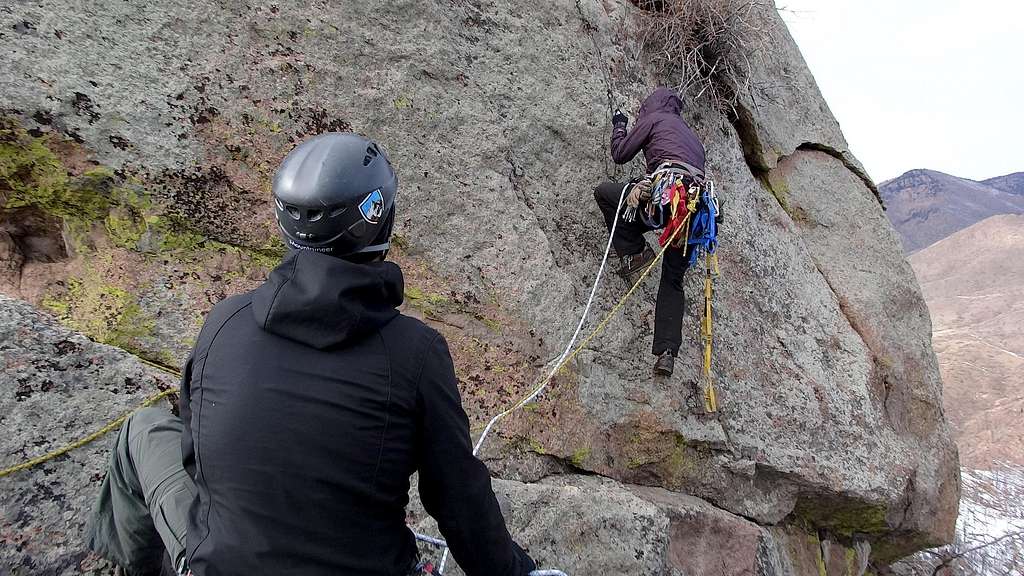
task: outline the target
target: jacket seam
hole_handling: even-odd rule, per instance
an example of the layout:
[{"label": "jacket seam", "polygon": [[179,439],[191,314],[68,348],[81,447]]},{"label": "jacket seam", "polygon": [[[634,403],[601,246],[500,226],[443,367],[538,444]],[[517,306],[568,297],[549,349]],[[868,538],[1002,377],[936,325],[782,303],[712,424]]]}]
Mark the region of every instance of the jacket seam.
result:
[{"label": "jacket seam", "polygon": [[390,350],[385,339],[378,329],[377,335],[380,339],[385,352],[387,375],[387,397],[385,407],[385,419],[384,428],[381,435],[380,443],[377,460],[372,479],[372,485],[374,490],[376,490],[378,477],[382,462],[385,443],[390,424],[392,388],[392,371]]},{"label": "jacket seam", "polygon": [[427,354],[429,350],[433,345],[441,336],[439,333],[435,333],[435,334],[426,345],[421,353],[420,363],[416,379],[416,386],[417,396],[419,396],[420,392],[422,376],[426,361]]},{"label": "jacket seam", "polygon": [[[205,374],[206,360],[220,332],[239,312],[252,305],[251,300],[229,315],[218,327],[202,355],[202,367],[200,368],[198,381],[200,385],[199,402],[195,417],[197,425],[194,430],[193,447],[196,463],[197,476],[201,477],[205,485],[205,475],[200,452],[200,437],[202,425],[201,413],[204,405],[203,400],[206,388],[202,386]],[[211,496],[208,504],[204,521],[206,533],[188,556],[188,563],[191,563],[196,551],[207,541],[212,531],[209,525],[209,520],[213,505],[213,500]],[[194,383],[190,384],[190,396]]]},{"label": "jacket seam", "polygon": [[298,260],[301,256],[301,252],[294,257],[293,259],[290,273],[286,280],[279,285],[275,290],[262,323],[262,329],[266,330],[267,326],[280,292],[286,285],[292,281],[296,273]]}]

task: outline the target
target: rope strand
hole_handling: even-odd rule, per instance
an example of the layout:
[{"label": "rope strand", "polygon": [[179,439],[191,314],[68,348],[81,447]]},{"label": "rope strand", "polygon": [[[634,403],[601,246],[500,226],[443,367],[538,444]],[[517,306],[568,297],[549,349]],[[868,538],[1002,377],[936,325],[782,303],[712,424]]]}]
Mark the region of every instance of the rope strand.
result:
[{"label": "rope strand", "polygon": [[28,469],[56,458],[92,442],[120,427],[129,416],[137,410],[151,405],[168,396],[178,391],[172,388],[161,392],[148,398],[138,407],[111,421],[98,430],[72,443],[58,449],[16,465],[0,470],[0,478],[4,477],[22,470]]}]

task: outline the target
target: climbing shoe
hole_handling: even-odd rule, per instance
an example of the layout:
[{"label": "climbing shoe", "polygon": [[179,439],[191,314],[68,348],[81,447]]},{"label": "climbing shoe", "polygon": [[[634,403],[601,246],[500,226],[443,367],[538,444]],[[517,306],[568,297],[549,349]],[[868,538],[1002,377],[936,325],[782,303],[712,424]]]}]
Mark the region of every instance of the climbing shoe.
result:
[{"label": "climbing shoe", "polygon": [[644,250],[639,253],[621,257],[622,265],[618,273],[624,278],[629,279],[635,274],[641,271],[649,265],[655,259],[655,253],[649,246],[645,246]]},{"label": "climbing shoe", "polygon": [[674,357],[671,352],[665,352],[659,355],[654,365],[654,374],[662,376],[668,376],[672,375],[674,368]]}]

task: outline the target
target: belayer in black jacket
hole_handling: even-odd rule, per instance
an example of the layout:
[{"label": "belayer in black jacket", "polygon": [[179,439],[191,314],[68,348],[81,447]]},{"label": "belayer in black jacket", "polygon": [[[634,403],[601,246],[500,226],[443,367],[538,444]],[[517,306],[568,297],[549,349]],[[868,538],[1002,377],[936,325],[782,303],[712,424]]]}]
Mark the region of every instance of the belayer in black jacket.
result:
[{"label": "belayer in black jacket", "polygon": [[[184,372],[179,420],[155,408],[138,412],[123,427],[89,534],[90,547],[136,574],[158,569],[165,548],[176,569],[200,576],[269,574],[402,576],[413,573],[418,559],[415,541],[404,520],[411,475],[419,471],[419,490],[425,509],[434,517],[457,562],[468,576],[524,576],[536,568],[534,562],[509,536],[485,466],[475,458],[447,344],[441,334],[396,310],[403,300],[403,274],[396,264],[385,261],[394,216],[397,181],[387,158],[376,144],[357,135],[330,133],[304,142],[285,159],[274,180],[275,211],[290,253],[259,289],[223,301],[209,314]],[[180,439],[180,458],[169,446],[167,439]]]}]

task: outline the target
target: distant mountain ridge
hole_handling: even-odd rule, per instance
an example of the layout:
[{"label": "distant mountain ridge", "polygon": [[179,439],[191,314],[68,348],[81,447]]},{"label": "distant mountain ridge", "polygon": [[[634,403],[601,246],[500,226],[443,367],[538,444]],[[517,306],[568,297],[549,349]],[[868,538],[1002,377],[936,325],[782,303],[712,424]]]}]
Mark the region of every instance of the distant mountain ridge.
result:
[{"label": "distant mountain ridge", "polygon": [[1024,196],[1024,172],[1018,172],[1008,175],[992,178],[982,181],[982,183],[1006,192],[1013,194]]},{"label": "distant mountain ridge", "polygon": [[909,254],[922,249],[954,233],[989,217],[1000,214],[1024,214],[1024,173],[1015,173],[978,182],[932,170],[916,169],[881,184],[879,190],[887,209],[888,218],[901,237],[905,253]]}]

